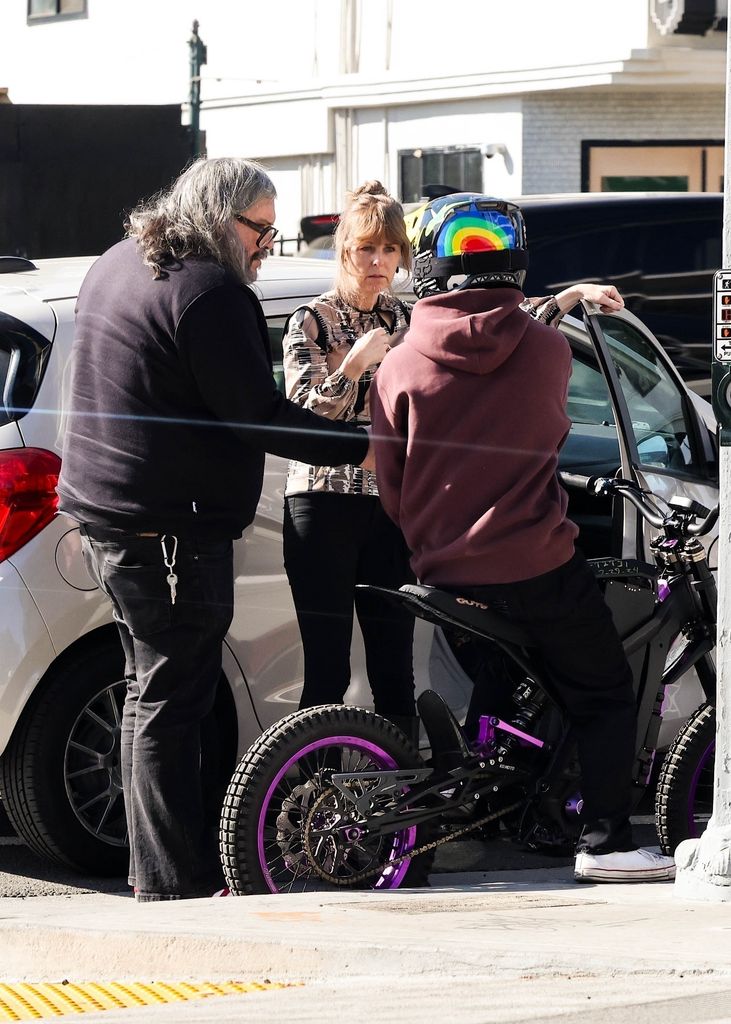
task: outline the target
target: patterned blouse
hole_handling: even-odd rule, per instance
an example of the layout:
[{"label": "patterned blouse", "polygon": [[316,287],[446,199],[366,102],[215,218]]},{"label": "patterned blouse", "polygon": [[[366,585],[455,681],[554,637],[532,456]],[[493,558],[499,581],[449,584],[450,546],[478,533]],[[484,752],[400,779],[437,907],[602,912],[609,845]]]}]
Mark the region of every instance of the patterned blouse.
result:
[{"label": "patterned blouse", "polygon": [[[378,366],[369,367],[358,381],[349,380],[338,368],[357,339],[374,328],[384,327],[394,335],[407,327],[411,307],[387,293],[381,293],[373,311],[363,311],[349,305],[334,292],[328,292],[309,304],[324,322],[322,332],[315,316],[304,306],[292,313],[283,342],[283,362],[287,397],[295,403],[327,417],[366,425],[370,423],[368,391]],[[352,465],[335,467],[315,466],[290,460],[285,495],[315,491],[378,496],[375,473]],[[553,296],[523,300],[520,307],[545,323],[557,323],[560,318],[559,309]]]},{"label": "patterned blouse", "polygon": [[[321,331],[315,316],[304,307],[294,311],[283,341],[283,362],[287,397],[296,403],[329,418],[367,425],[370,421],[368,390],[378,366],[369,367],[358,381],[351,380],[338,369],[356,340],[374,328],[383,327],[394,335],[408,326],[409,306],[387,293],[381,293],[373,310],[363,311],[349,305],[334,292],[328,292],[309,304],[321,318],[325,330]],[[378,496],[375,473],[350,465],[336,467],[314,466],[290,460],[286,489],[287,495],[311,491],[320,491]]]}]

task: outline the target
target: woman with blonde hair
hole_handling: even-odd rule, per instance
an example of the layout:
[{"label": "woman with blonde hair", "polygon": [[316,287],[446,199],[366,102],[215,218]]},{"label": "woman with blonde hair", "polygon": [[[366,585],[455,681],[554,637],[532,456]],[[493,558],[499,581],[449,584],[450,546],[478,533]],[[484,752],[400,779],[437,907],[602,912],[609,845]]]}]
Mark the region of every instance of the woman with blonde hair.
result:
[{"label": "woman with blonde hair", "polygon": [[[378,496],[375,473],[352,465],[335,467],[290,462],[285,495],[284,556],[304,647],[304,687],[299,707],[342,702],[350,681],[350,653],[354,609],[364,637],[367,671],[376,710],[398,725],[415,743],[418,739],[412,664],[413,616],[374,596],[356,590],[356,583],[367,583],[395,587],[414,580],[403,536],[383,511]],[[411,308],[393,295],[390,287],[398,268],[411,269],[411,250],[401,206],[378,181],[368,181],[349,195],[335,234],[336,272],[333,290],[295,311],[288,324],[283,344],[286,393],[291,400],[325,417],[369,425],[369,388],[377,368],[408,325]]]}]

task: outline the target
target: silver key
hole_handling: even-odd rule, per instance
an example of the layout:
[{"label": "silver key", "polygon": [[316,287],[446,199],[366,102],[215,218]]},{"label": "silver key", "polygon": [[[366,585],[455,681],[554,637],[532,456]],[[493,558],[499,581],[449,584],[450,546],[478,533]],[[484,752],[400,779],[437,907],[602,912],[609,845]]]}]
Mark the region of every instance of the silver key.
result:
[{"label": "silver key", "polygon": [[169,570],[166,580],[169,586],[171,595],[171,604],[174,605],[176,600],[176,593],[178,578],[174,571],[175,566],[178,543],[177,537],[171,535],[172,547],[172,553],[168,554],[166,543],[168,539],[167,535],[161,536],[161,544],[164,564]]}]

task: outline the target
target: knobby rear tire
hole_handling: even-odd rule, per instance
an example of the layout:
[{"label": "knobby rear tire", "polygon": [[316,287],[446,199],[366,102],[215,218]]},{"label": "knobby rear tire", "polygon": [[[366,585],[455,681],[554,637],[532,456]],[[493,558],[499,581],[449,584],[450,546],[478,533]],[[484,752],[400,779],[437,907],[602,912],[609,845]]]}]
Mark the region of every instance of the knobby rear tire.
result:
[{"label": "knobby rear tire", "polygon": [[673,855],[679,843],[686,839],[699,837],[704,831],[712,809],[715,750],[715,707],[706,703],[694,713],[677,735],[666,756],[658,779],[655,808],[657,830],[662,852],[667,855]]},{"label": "knobby rear tire", "polygon": [[[389,768],[423,768],[424,764],[414,746],[393,723],[365,709],[340,705],[324,705],[293,713],[277,722],[263,733],[244,756],[235,771],[225,796],[220,829],[220,850],[227,883],[233,894],[242,895],[327,888],[327,883],[315,876],[297,877],[285,868],[278,836],[281,827],[273,825],[282,814],[282,789],[305,784],[313,749],[330,769],[340,764],[335,751],[353,751],[359,742],[372,762],[366,770]],[[430,851],[409,861],[408,866],[359,883],[358,888],[391,888],[425,886],[435,853]],[[429,841],[429,827],[420,824],[412,832],[406,830],[396,833],[383,844],[385,848],[392,847],[392,858]],[[292,840],[286,851],[298,848],[296,834],[290,833]],[[360,765],[356,768],[351,757],[349,770],[364,770]],[[355,743],[337,743],[338,739],[353,739]],[[286,768],[280,784],[274,782]],[[328,741],[336,740],[334,748]]]}]

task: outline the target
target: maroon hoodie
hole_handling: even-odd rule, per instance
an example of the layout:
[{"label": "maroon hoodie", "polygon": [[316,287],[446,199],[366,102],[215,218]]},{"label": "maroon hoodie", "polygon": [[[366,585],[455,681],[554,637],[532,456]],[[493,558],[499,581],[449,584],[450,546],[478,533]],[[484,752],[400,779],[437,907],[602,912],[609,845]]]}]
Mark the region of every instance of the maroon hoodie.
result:
[{"label": "maroon hoodie", "polygon": [[475,288],[424,298],[416,303],[405,340],[387,355],[370,390],[379,493],[385,510],[401,529],[412,552],[412,567],[424,584],[475,585],[512,582],[532,578],[565,564],[572,556],[577,527],[566,518],[567,496],[556,476],[558,454],[571,424],[565,409],[571,365],[570,347],[561,334],[518,308],[525,296],[513,288]]}]

